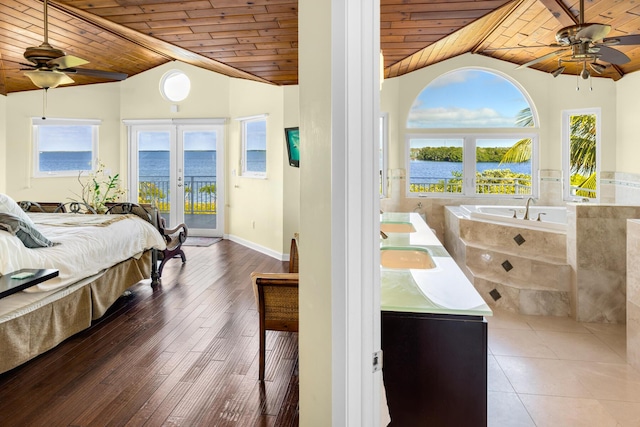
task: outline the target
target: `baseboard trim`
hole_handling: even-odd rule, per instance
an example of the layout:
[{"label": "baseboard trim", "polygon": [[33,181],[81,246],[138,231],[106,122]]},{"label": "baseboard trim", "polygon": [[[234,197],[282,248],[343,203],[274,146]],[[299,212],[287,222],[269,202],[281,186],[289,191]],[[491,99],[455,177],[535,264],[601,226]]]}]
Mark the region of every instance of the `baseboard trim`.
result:
[{"label": "baseboard trim", "polygon": [[225,235],[224,238],[234,242],[242,245],[256,251],[264,254],[281,261],[289,261],[289,254],[280,253],[269,248],[259,245],[255,243],[233,235]]}]

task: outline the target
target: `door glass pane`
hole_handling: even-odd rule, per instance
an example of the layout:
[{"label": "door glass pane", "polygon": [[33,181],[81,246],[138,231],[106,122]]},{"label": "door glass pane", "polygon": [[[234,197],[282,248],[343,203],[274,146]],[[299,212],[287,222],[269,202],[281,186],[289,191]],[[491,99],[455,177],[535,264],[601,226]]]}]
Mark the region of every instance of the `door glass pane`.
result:
[{"label": "door glass pane", "polygon": [[596,199],[596,168],[597,164],[596,147],[597,125],[596,114],[581,114],[579,115],[571,115],[569,119],[570,139],[569,144],[570,196],[574,197]]},{"label": "door glass pane", "polygon": [[429,192],[446,193],[462,193],[463,155],[463,138],[411,138],[410,144],[409,193],[425,193]]},{"label": "door glass pane", "polygon": [[217,202],[216,149],[217,133],[213,131],[184,131],[183,136],[184,158],[185,212],[184,217],[185,224],[191,229],[216,229]]},{"label": "door glass pane", "polygon": [[138,164],[139,168],[138,177],[138,199],[140,203],[152,203],[156,205],[165,219],[166,223],[170,223],[170,169],[170,133],[166,131],[143,131],[138,134]]},{"label": "door glass pane", "polygon": [[476,181],[475,190],[476,194],[493,194],[532,195],[531,179],[532,175],[531,156],[531,149],[532,141],[528,138],[523,139],[513,138],[501,139],[476,139]]}]

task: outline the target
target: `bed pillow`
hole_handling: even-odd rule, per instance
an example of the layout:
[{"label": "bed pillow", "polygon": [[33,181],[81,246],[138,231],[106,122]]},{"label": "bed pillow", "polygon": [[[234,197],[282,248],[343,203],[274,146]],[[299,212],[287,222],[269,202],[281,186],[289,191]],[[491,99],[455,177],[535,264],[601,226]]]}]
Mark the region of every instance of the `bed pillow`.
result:
[{"label": "bed pillow", "polygon": [[8,232],[13,235],[16,235],[27,248],[34,248],[49,247],[55,244],[41,234],[36,228],[26,223],[20,218],[14,215],[6,213],[0,213],[0,229]]},{"label": "bed pillow", "polygon": [[0,193],[0,213],[5,213],[10,214],[16,216],[29,225],[34,228],[36,226],[31,219],[10,196]]}]

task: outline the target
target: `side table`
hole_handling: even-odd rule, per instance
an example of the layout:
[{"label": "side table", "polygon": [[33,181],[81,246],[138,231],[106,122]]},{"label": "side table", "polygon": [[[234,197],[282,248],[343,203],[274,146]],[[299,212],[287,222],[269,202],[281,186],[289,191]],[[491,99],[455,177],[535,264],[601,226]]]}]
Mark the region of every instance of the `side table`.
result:
[{"label": "side table", "polygon": [[[0,277],[0,298],[3,298],[17,292],[58,276],[59,275],[59,271],[55,269],[22,269],[4,275]],[[33,276],[22,279],[16,279],[11,277],[21,273],[33,273]]]}]

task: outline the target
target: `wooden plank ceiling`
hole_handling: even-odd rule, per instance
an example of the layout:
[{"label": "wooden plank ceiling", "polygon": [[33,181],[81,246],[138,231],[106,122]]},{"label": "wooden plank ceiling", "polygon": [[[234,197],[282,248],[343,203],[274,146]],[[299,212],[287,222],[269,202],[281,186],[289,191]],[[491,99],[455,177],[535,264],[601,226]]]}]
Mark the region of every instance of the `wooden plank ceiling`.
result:
[{"label": "wooden plank ceiling", "polygon": [[[89,61],[83,68],[120,72],[131,76],[170,61],[177,60],[230,76],[281,85],[297,84],[298,52],[298,0],[49,0],[49,43],[56,48]],[[381,0],[381,48],[384,55],[385,77],[395,77],[467,52],[489,56],[516,64],[523,64],[558,49],[546,46],[554,42],[557,30],[578,22],[579,0]],[[44,38],[42,0],[2,0],[0,7],[0,90],[2,94],[37,89],[23,74],[23,52],[27,47],[40,45]],[[640,34],[640,4],[632,0],[585,0],[585,21],[612,25],[610,36]],[[609,65],[600,77],[617,79],[640,68],[640,46],[614,46],[632,59],[629,63],[615,66]],[[545,72],[551,72],[559,67],[555,57],[530,66]],[[76,84],[92,84],[106,81],[93,77],[73,75]],[[578,74],[582,65],[568,65],[565,73]]]}]

